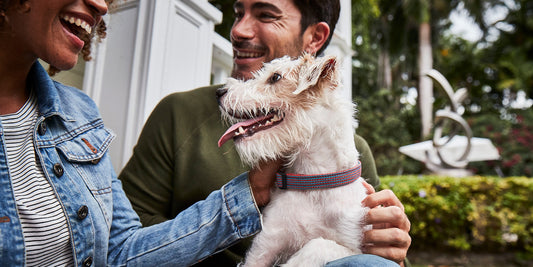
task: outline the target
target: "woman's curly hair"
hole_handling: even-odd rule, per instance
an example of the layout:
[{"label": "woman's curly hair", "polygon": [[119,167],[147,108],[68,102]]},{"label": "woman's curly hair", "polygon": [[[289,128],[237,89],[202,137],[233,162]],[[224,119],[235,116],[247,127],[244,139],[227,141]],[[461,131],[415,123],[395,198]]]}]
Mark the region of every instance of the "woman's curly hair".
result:
[{"label": "woman's curly hair", "polygon": [[[84,60],[87,61],[91,60],[91,53],[92,41],[95,35],[97,36],[97,41],[99,41],[104,38],[105,38],[107,29],[105,21],[101,20],[97,26],[96,24],[95,30],[93,30],[91,34],[84,33],[80,38],[85,42],[84,46],[81,51],[81,54]],[[5,13],[9,7],[9,6],[13,0],[0,0],[0,27],[8,21],[8,19],[5,15]],[[48,72],[51,76],[57,74],[60,70],[55,67],[50,65]],[[105,0],[105,1],[109,7],[114,0]],[[18,0],[21,5],[28,0]]]}]

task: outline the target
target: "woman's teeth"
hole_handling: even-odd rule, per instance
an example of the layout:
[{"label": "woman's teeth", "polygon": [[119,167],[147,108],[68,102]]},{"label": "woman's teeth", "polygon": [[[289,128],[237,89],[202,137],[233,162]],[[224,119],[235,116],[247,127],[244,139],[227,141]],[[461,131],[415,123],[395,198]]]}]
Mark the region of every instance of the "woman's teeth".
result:
[{"label": "woman's teeth", "polygon": [[86,22],[78,18],[72,17],[67,15],[63,15],[62,19],[67,22],[71,24],[73,24],[83,29],[89,34],[91,34],[92,30],[92,27]]}]

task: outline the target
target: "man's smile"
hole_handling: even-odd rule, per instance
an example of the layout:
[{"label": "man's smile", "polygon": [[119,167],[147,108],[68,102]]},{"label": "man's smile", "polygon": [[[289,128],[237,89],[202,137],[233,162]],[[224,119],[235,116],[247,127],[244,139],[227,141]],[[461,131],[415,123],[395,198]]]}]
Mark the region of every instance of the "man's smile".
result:
[{"label": "man's smile", "polygon": [[265,53],[264,52],[250,51],[241,51],[237,49],[234,49],[234,57],[239,58],[258,58],[264,56]]}]

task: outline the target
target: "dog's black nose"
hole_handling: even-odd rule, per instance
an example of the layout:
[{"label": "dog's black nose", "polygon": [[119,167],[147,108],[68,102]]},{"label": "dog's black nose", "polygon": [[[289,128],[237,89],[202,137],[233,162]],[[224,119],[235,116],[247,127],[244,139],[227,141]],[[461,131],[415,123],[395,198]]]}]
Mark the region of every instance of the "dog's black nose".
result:
[{"label": "dog's black nose", "polygon": [[227,93],[227,89],[223,87],[222,87],[216,90],[216,97],[218,101],[219,101],[221,97]]}]

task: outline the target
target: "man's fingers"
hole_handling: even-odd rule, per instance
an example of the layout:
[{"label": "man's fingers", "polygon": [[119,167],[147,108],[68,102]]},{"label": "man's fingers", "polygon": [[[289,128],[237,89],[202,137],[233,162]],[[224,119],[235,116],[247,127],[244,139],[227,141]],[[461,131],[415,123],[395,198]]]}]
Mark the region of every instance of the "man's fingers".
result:
[{"label": "man's fingers", "polygon": [[367,194],[371,194],[375,193],[375,191],[374,187],[365,181],[363,179],[362,185],[363,183],[363,185],[367,190]]},{"label": "man's fingers", "polygon": [[376,255],[392,260],[396,262],[400,262],[404,260],[406,256],[407,250],[411,243],[411,239],[407,232],[397,228],[390,228],[386,229],[375,229],[364,232],[363,243],[363,252]]},{"label": "man's fingers", "polygon": [[367,207],[372,208],[380,206],[388,207],[391,206],[395,206],[399,207],[403,211],[404,211],[404,207],[403,205],[392,191],[388,189],[387,189],[368,195],[362,202],[362,204]]},{"label": "man's fingers", "polygon": [[411,243],[411,238],[408,233],[410,229],[410,222],[405,213],[404,207],[394,193],[390,190],[383,190],[369,195],[363,200],[362,204],[371,209],[369,209],[365,218],[367,224],[372,225],[373,229],[365,232],[363,239],[363,252],[376,255],[401,263],[405,259],[408,249]]},{"label": "man's fingers", "polygon": [[366,217],[366,224],[372,224],[374,229],[389,228],[398,228],[406,232],[410,232],[410,222],[404,212],[400,207],[396,206],[385,207],[375,208],[368,210]]},{"label": "man's fingers", "polygon": [[411,240],[410,236],[404,231],[400,229],[396,228],[388,228],[386,229],[374,229],[364,232],[363,239],[363,243],[366,247],[366,245],[370,245],[378,247],[389,246],[400,248],[410,247]]}]

